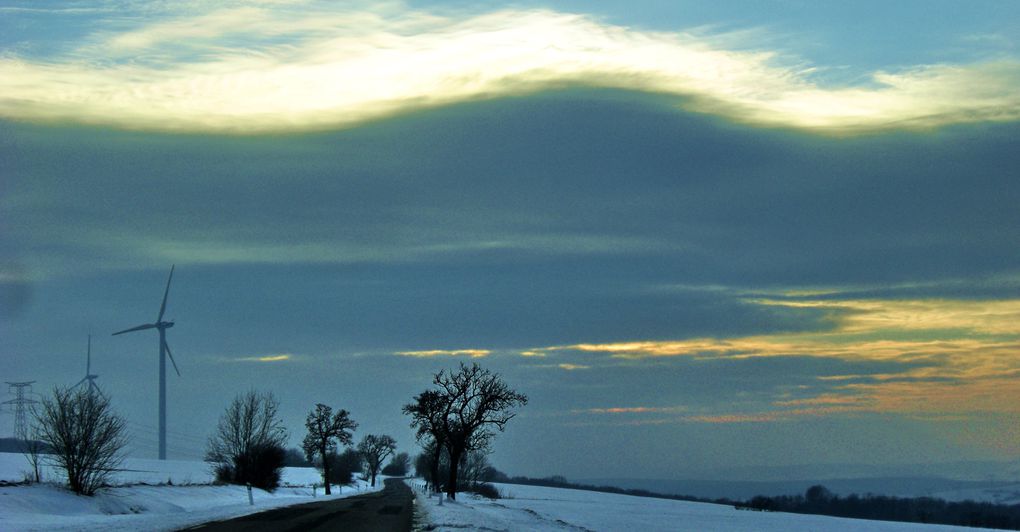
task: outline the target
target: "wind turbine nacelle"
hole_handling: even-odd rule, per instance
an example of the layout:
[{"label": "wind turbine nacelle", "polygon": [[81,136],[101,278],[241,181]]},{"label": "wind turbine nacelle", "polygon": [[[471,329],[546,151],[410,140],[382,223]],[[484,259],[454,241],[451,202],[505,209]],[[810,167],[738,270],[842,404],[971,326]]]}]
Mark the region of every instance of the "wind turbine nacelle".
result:
[{"label": "wind turbine nacelle", "polygon": [[162,328],[167,329],[165,328],[170,328],[174,326],[174,322],[172,321],[168,321],[166,322],[162,322],[161,324]]}]

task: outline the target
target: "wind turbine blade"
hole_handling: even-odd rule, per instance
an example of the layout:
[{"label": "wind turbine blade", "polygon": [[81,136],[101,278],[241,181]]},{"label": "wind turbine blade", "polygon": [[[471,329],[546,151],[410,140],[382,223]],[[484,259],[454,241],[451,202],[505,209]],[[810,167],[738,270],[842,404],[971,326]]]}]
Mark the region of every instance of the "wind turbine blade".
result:
[{"label": "wind turbine blade", "polygon": [[87,375],[86,377],[82,379],[77,383],[70,388],[72,389],[76,388],[84,383],[88,380],[88,379]]},{"label": "wind turbine blade", "polygon": [[168,344],[165,341],[163,344],[166,351],[172,363],[175,370],[179,377],[181,376],[181,375],[174,359],[171,351]]},{"label": "wind turbine blade", "polygon": [[174,269],[174,265],[172,265],[165,290],[164,296],[161,305],[158,317],[157,318],[156,323],[159,323],[162,319],[165,311],[168,293]]},{"label": "wind turbine blade", "polygon": [[91,334],[89,334],[88,337],[87,360],[87,366],[86,375],[89,375],[91,373],[90,370],[91,348]]},{"label": "wind turbine blade", "polygon": [[145,324],[113,333],[113,335],[117,335],[129,332],[154,328],[157,326],[154,324]]}]

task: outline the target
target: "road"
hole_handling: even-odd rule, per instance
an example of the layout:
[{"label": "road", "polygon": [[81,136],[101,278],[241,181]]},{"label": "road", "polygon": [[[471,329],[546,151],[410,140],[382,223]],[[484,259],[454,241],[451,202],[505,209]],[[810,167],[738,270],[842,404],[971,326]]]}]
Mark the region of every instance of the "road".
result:
[{"label": "road", "polygon": [[265,531],[322,531],[341,530],[347,532],[410,532],[413,520],[413,507],[414,495],[411,489],[398,479],[386,479],[383,491],[346,498],[290,506],[253,514],[230,520],[206,523],[189,529],[214,532]]}]

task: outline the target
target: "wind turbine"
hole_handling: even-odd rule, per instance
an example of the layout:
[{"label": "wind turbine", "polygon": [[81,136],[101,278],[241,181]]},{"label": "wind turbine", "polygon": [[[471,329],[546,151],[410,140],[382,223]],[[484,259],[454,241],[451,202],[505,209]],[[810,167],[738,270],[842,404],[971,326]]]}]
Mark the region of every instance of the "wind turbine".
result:
[{"label": "wind turbine", "polygon": [[166,329],[174,326],[174,321],[163,321],[169,289],[174,269],[172,265],[157,319],[154,323],[141,325],[113,333],[113,335],[119,335],[124,333],[155,328],[159,331],[159,440],[159,460],[166,460],[166,358],[169,354],[169,357],[179,377],[180,373],[166,340]]},{"label": "wind turbine", "polygon": [[98,378],[98,375],[91,374],[90,368],[91,354],[91,333],[88,336],[87,361],[87,367],[85,377],[73,386],[72,388],[76,388],[88,382],[87,388],[91,391],[96,392],[100,395],[103,395],[97,384],[96,386],[95,379]]}]

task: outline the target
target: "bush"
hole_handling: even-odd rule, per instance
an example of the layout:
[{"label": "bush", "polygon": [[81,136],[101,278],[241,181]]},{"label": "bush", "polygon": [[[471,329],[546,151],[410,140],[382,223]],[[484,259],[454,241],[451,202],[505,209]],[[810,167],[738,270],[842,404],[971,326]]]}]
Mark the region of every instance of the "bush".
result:
[{"label": "bush", "polygon": [[284,445],[287,435],[278,417],[278,402],[272,394],[250,391],[245,394],[238,395],[221,417],[216,431],[208,443],[206,461],[212,465],[218,481],[238,484],[248,484],[271,492],[279,485],[286,454]]},{"label": "bush", "polygon": [[282,446],[271,444],[253,447],[250,451],[242,453],[235,457],[232,465],[219,464],[214,469],[217,481],[234,484],[249,484],[254,487],[269,491],[273,491],[279,486],[286,453]]},{"label": "bush", "polygon": [[313,463],[309,462],[302,451],[296,448],[289,448],[285,451],[284,462],[284,467],[312,467]]},{"label": "bush", "polygon": [[330,470],[330,483],[340,485],[347,485],[352,483],[354,479],[354,474],[362,471],[363,467],[363,460],[360,453],[352,449],[348,449],[341,453],[330,453],[328,457],[331,461]]},{"label": "bush", "polygon": [[489,499],[499,499],[500,497],[499,491],[493,485],[486,483],[476,483],[466,487],[461,491],[467,491]]},{"label": "bush", "polygon": [[509,476],[501,471],[491,466],[487,466],[483,472],[480,480],[487,482],[506,482],[510,480]]},{"label": "bush", "polygon": [[56,388],[51,399],[43,399],[41,411],[36,414],[39,438],[54,451],[53,460],[57,466],[65,471],[70,489],[81,495],[93,495],[98,489],[106,484],[109,477],[122,461],[122,451],[126,443],[124,420],[112,412],[108,398],[91,390],[85,389],[73,390]]}]

